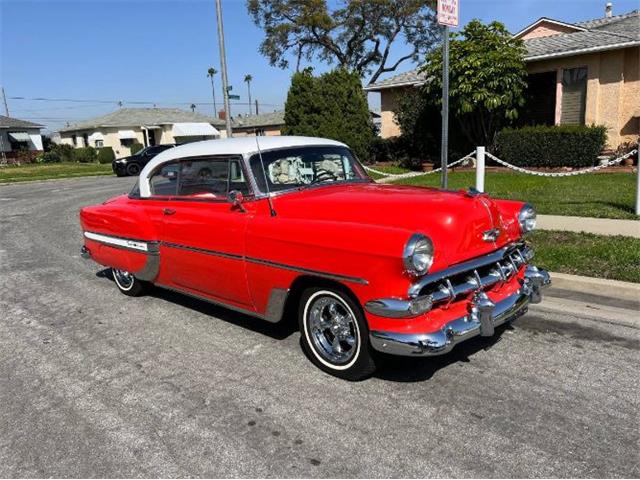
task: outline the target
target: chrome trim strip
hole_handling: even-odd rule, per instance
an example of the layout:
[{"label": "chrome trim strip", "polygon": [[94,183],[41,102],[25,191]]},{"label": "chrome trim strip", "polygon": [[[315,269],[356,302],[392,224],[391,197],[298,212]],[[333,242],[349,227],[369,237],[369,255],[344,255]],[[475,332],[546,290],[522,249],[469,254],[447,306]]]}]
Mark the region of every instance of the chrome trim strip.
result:
[{"label": "chrome trim strip", "polygon": [[133,251],[140,253],[158,254],[158,241],[149,241],[103,234],[93,232],[89,231],[85,231],[83,236],[89,239],[113,247]]},{"label": "chrome trim strip", "polygon": [[430,295],[426,295],[409,300],[390,298],[377,299],[366,302],[364,306],[365,310],[374,315],[390,318],[404,318],[415,317],[424,313],[430,310],[433,304],[433,299]]},{"label": "chrome trim strip", "polygon": [[[515,319],[526,313],[529,303],[535,301],[540,292],[535,290],[535,284],[532,278],[527,276],[521,288],[515,293],[497,303],[490,310],[488,305],[476,305],[477,299],[469,303],[469,314],[452,320],[446,324],[438,331],[426,333],[410,334],[382,331],[370,331],[370,341],[373,348],[379,351],[401,356],[428,356],[439,355],[447,353],[457,344],[491,330],[487,323],[488,318],[481,318],[476,309],[480,306],[491,311],[491,322],[494,327]],[[551,282],[546,270],[536,269],[537,273],[544,277],[547,285]]]},{"label": "chrome trim strip", "polygon": [[366,285],[370,282],[361,278],[304,268],[263,259],[224,252],[187,246],[168,242],[161,242],[162,245],[172,248],[182,249],[199,253],[227,258],[237,260],[243,260],[251,263],[269,266],[317,276],[324,278],[340,281],[344,281]]}]

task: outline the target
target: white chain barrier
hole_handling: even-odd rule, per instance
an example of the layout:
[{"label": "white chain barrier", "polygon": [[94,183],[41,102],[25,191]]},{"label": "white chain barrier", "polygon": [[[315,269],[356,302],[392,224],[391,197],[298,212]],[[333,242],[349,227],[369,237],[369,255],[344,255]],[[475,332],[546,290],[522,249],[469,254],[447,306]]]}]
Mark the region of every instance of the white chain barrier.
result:
[{"label": "white chain barrier", "polygon": [[618,164],[628,158],[635,154],[639,150],[635,149],[622,156],[604,163],[604,164],[579,170],[566,172],[545,172],[530,170],[513,165],[487,152],[484,154],[488,157],[500,164],[517,172],[538,176],[549,177],[559,177],[574,176],[593,172]]},{"label": "white chain barrier", "polygon": [[[374,169],[364,165],[362,166],[368,171],[383,176],[384,178],[377,180],[382,183],[403,179],[427,175],[442,171],[442,167],[424,172],[410,172],[399,174],[393,174]],[[453,167],[464,162],[473,161],[475,160],[474,153],[475,155],[475,150],[452,163],[448,164],[448,168]]]},{"label": "white chain barrier", "polygon": [[[521,173],[545,177],[559,177],[574,176],[594,172],[620,163],[638,152],[638,149],[634,149],[622,156],[611,160],[603,164],[579,170],[566,172],[546,172],[530,170],[513,165],[495,156],[488,152],[485,155],[500,164],[508,168]],[[374,169],[364,165],[365,170],[384,176],[379,182],[386,182],[432,174],[441,171],[442,167],[432,170],[424,172],[410,172],[399,174],[393,174]],[[448,164],[448,167],[452,167],[469,160],[475,161],[475,150],[467,155],[452,163]]]}]

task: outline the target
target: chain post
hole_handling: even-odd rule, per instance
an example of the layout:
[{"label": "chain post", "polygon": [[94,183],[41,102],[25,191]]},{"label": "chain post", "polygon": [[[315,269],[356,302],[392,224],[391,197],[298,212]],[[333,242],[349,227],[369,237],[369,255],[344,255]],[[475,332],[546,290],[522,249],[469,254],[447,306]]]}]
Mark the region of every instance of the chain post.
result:
[{"label": "chain post", "polygon": [[476,149],[476,184],[475,188],[480,192],[485,192],[485,146],[478,146]]},{"label": "chain post", "polygon": [[640,138],[637,145],[636,154],[638,159],[637,164],[637,171],[636,175],[637,179],[636,186],[636,195],[635,214],[640,216]]}]

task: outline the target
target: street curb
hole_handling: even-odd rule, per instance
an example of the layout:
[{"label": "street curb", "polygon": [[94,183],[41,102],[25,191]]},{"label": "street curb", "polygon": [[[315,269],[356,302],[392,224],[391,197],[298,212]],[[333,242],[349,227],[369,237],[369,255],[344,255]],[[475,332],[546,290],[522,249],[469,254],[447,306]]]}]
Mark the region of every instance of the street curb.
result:
[{"label": "street curb", "polygon": [[572,291],[623,299],[640,301],[640,284],[620,281],[581,276],[554,272],[550,272],[553,287]]},{"label": "street curb", "polygon": [[23,180],[14,182],[0,182],[0,186],[6,186],[26,184],[53,182],[67,180],[81,179],[94,178],[100,178],[104,177],[113,176],[113,173],[108,173],[96,175],[86,175],[54,178],[44,179]]}]

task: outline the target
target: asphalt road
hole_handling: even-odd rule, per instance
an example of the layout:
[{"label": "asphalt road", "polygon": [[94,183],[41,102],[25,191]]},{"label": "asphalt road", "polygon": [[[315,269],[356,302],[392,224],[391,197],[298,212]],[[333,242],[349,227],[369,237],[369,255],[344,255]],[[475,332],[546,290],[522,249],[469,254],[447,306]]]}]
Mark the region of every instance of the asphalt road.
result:
[{"label": "asphalt road", "polygon": [[[79,258],[81,239],[77,218],[78,208],[128,190],[134,180],[105,177],[0,186],[0,477],[184,477],[188,476],[473,477],[639,477],[640,346],[636,303],[621,304],[605,298],[581,298],[559,291],[550,307],[537,308],[494,338],[468,342],[447,356],[430,359],[390,359],[375,378],[352,384],[319,372],[301,353],[298,333],[286,326],[272,325],[163,290],[143,298],[123,297],[99,266]],[[609,316],[607,307],[619,307]]]}]

